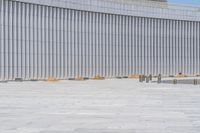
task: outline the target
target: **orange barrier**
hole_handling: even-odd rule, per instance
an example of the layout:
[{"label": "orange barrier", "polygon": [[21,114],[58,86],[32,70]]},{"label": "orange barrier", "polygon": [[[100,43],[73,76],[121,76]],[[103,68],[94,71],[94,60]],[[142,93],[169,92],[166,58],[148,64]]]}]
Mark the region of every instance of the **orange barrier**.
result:
[{"label": "orange barrier", "polygon": [[132,74],[134,75],[129,75],[129,78],[132,78],[139,79],[140,76],[144,76],[145,75],[136,74]]},{"label": "orange barrier", "polygon": [[99,75],[98,75],[93,78],[91,79],[96,80],[104,80],[105,78]]},{"label": "orange barrier", "polygon": [[54,82],[58,81],[58,79],[54,77],[48,77],[48,80],[46,81]]}]

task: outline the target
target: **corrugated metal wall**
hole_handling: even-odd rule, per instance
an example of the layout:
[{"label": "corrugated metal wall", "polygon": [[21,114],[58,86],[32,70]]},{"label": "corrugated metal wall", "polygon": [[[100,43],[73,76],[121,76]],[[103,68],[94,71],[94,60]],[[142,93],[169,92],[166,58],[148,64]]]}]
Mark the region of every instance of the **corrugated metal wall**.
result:
[{"label": "corrugated metal wall", "polygon": [[46,79],[49,77],[55,77],[62,79],[79,76],[91,77],[98,75],[107,77],[126,76],[133,74],[151,74],[156,75],[160,73],[167,76],[176,74],[180,72],[190,75],[200,74],[200,55],[199,50],[200,42],[200,22],[185,21],[138,17],[119,15],[99,13],[52,7],[6,0],[0,0],[0,23],[1,27],[0,31],[0,80],[13,80],[16,78],[22,78],[27,80],[32,79]]}]

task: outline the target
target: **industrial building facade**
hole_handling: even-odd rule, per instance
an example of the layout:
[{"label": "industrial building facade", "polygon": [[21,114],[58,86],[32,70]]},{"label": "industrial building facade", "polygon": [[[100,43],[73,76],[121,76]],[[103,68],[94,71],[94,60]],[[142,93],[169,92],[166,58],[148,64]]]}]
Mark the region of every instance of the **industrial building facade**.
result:
[{"label": "industrial building facade", "polygon": [[[169,7],[163,3],[159,3],[163,7],[153,7],[162,13],[158,14],[148,14],[148,9],[137,10],[143,14],[134,15],[130,10],[126,12],[119,11],[115,8],[102,11],[101,7],[87,8],[87,4],[78,7],[76,3],[71,3],[74,6],[70,6],[70,1],[64,0],[69,3],[65,5],[60,1],[49,2],[44,0],[42,4],[36,0],[22,0],[18,1],[14,0],[0,0],[0,80],[13,80],[16,78],[21,78],[25,80],[36,79],[48,79],[48,77],[54,77],[58,79],[66,79],[80,76],[85,77],[92,77],[99,75],[109,78],[123,76],[127,76],[137,74],[151,74],[156,75],[161,74],[166,76],[173,75],[180,73],[191,75],[200,74],[200,19],[199,11],[194,12],[192,7],[191,11],[186,11],[184,17],[180,18],[181,11],[185,12],[180,9],[177,14],[167,16],[163,13],[166,9],[170,11]],[[142,8],[143,3],[138,6],[136,1],[131,3],[131,9]],[[119,8],[127,9],[130,3],[123,3],[125,6]],[[111,1],[117,5],[121,5],[122,3]],[[92,0],[84,1],[81,2],[90,3]],[[104,1],[103,7],[109,2]],[[97,4],[101,4],[96,0]]]}]

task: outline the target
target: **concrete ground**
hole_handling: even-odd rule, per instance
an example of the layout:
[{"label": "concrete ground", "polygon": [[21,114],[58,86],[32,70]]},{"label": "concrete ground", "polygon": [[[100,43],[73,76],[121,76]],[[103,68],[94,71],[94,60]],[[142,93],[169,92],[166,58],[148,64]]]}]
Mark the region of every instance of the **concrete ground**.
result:
[{"label": "concrete ground", "polygon": [[145,84],[139,83],[138,80],[128,79],[111,79],[113,80],[95,81],[71,81],[49,82],[24,82],[20,83],[15,82],[5,83],[0,83],[0,133],[200,133],[200,86],[186,85],[159,84],[155,83]]}]

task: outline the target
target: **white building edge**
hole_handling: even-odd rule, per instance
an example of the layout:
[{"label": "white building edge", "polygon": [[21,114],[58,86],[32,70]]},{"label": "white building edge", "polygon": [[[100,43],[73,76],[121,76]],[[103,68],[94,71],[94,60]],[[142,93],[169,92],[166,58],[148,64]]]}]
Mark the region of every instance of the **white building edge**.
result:
[{"label": "white building edge", "polygon": [[170,4],[165,1],[165,0],[16,0],[18,1],[34,3],[44,5],[53,6],[72,9],[83,10],[106,13],[117,14],[124,15],[150,17],[159,18],[184,20],[195,21],[200,21],[200,6],[195,6],[176,4]]}]

